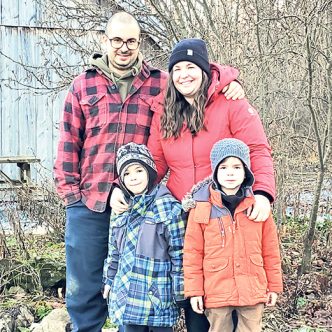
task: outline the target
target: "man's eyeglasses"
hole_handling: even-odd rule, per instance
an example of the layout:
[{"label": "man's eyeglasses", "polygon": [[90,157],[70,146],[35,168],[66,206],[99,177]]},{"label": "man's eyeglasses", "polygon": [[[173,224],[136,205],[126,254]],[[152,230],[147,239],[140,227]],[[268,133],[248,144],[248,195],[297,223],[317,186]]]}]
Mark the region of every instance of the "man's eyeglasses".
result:
[{"label": "man's eyeglasses", "polygon": [[120,49],[125,43],[126,45],[126,47],[130,50],[135,50],[139,47],[140,43],[141,42],[135,39],[136,38],[131,38],[126,41],[122,40],[121,38],[115,37],[115,38],[109,39],[112,47],[116,49]]}]

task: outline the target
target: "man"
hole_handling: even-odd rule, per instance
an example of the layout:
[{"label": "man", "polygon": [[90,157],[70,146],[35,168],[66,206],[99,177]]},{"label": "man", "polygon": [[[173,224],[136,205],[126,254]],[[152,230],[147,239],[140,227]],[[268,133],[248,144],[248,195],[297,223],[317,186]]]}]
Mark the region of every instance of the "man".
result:
[{"label": "man", "polygon": [[[153,98],[165,88],[167,77],[166,73],[147,64],[139,51],[140,41],[140,28],[135,18],[128,13],[120,12],[113,15],[108,22],[102,41],[107,49],[106,54],[94,54],[91,59],[91,67],[74,79],[66,98],[60,130],[58,153],[54,169],[57,191],[66,204],[66,276],[67,280],[66,301],[67,307],[75,332],[100,332],[107,315],[107,307],[100,291],[103,264],[107,254],[109,219],[110,215],[109,196],[117,176],[115,166],[115,156],[119,147],[129,142],[143,144],[147,142],[152,115],[150,104]],[[226,97],[235,99],[244,95],[240,85],[234,82],[231,86],[225,87]]]}]

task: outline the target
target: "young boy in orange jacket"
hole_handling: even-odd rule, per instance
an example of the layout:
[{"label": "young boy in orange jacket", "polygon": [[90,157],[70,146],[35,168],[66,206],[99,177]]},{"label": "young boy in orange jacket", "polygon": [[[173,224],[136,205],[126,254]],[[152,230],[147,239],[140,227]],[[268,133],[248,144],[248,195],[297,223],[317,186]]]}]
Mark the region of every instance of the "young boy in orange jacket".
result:
[{"label": "young boy in orange jacket", "polygon": [[233,331],[232,311],[236,310],[238,318],[237,332],[261,331],[264,302],[268,306],[275,306],[277,298],[277,294],[283,290],[279,247],[276,227],[271,215],[265,222],[254,222],[247,217],[246,210],[255,202],[251,187],[255,179],[250,169],[249,148],[242,141],[230,138],[221,140],[214,145],[211,151],[210,157],[212,169],[212,177],[198,184],[192,191],[192,199],[195,206],[190,212],[185,236],[184,253],[184,277],[185,296],[189,298],[194,311],[201,314],[205,313],[210,323],[210,332],[216,332],[220,331],[229,332]]}]

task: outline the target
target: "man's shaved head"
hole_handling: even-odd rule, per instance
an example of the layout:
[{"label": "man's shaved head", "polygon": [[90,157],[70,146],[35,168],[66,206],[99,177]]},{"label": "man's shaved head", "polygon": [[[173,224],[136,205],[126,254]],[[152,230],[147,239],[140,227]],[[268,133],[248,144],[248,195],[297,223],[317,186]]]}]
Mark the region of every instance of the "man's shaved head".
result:
[{"label": "man's shaved head", "polygon": [[112,28],[114,22],[115,23],[121,23],[130,25],[132,24],[136,25],[140,34],[140,27],[138,22],[134,16],[129,13],[122,11],[120,12],[118,12],[111,16],[107,23],[106,30],[106,34],[109,33]]}]

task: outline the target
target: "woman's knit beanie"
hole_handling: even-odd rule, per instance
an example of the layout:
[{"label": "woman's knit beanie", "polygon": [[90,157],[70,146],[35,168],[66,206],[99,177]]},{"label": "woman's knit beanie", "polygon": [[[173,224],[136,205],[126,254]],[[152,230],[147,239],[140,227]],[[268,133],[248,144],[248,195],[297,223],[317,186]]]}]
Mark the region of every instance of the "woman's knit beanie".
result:
[{"label": "woman's knit beanie", "polygon": [[175,64],[182,61],[188,61],[193,63],[200,67],[204,71],[210,76],[210,67],[207,49],[206,44],[202,39],[194,38],[190,38],[188,39],[184,39],[177,43],[173,49],[169,60],[168,71],[170,72]]}]

